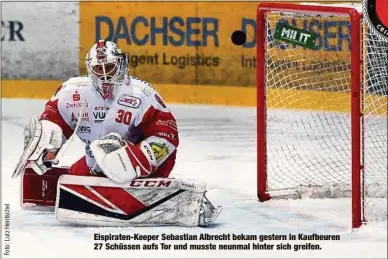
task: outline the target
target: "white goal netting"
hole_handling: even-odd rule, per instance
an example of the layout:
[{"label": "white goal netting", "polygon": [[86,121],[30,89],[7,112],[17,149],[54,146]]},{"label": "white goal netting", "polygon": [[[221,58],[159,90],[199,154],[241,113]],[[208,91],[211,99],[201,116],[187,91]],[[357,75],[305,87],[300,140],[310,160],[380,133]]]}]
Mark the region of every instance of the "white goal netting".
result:
[{"label": "white goal netting", "polygon": [[[266,71],[267,139],[267,189],[272,197],[285,197],[296,198],[311,197],[315,198],[330,197],[351,197],[351,119],[350,114],[351,102],[351,53],[350,20],[348,15],[306,14],[268,11],[266,15],[266,54],[265,67]],[[363,86],[362,94],[363,128],[364,139],[363,152],[364,169],[363,182],[364,194],[363,204],[366,220],[379,220],[387,218],[387,107],[388,81],[388,43],[378,39],[364,24],[362,38],[363,68],[364,74],[359,76]],[[313,50],[277,41],[274,37],[275,26],[279,22],[317,33],[318,37]]]}]

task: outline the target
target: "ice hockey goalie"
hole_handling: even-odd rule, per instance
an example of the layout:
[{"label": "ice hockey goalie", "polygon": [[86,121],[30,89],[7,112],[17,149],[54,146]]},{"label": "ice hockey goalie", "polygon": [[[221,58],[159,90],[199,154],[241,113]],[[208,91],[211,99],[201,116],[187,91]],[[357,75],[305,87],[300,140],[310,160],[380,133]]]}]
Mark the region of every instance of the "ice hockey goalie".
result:
[{"label": "ice hockey goalie", "polygon": [[[87,76],[74,77],[63,83],[47,103],[41,117],[33,117],[24,130],[24,150],[12,177],[22,175],[22,207],[27,208],[54,208],[58,221],[94,225],[114,225],[149,226],[170,225],[194,227],[207,225],[213,222],[220,212],[221,207],[215,208],[205,197],[206,189],[204,185],[189,182],[169,177],[174,166],[179,142],[178,130],[175,118],[159,94],[147,82],[129,75],[128,58],[115,43],[101,39],[91,48],[86,57]],[[68,168],[57,168],[56,165],[75,135],[85,143],[85,156]]]}]

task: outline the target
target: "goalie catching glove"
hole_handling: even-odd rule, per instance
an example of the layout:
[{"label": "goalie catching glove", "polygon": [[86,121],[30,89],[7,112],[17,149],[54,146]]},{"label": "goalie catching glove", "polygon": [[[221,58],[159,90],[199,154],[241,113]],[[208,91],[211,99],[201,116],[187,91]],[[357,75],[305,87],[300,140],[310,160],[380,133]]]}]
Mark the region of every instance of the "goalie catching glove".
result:
[{"label": "goalie catching glove", "polygon": [[94,156],[97,163],[105,175],[110,179],[118,183],[126,183],[136,178],[149,176],[155,168],[147,158],[140,148],[130,142],[124,141],[118,133],[111,133],[101,138],[90,143],[90,148]]},{"label": "goalie catching glove", "polygon": [[55,157],[63,143],[63,138],[62,129],[56,124],[47,120],[39,120],[38,117],[34,116],[24,129],[24,151],[16,167],[12,176],[14,178],[22,173],[27,165],[28,164],[37,174],[42,175],[50,168],[55,159]]}]

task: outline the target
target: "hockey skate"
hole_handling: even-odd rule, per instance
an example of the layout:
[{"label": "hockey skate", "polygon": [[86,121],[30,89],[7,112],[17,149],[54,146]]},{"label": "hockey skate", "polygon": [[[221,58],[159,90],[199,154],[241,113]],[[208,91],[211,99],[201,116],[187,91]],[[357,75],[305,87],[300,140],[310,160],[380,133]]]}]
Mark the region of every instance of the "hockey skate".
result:
[{"label": "hockey skate", "polygon": [[221,206],[214,207],[214,205],[208,200],[206,196],[204,196],[204,200],[201,206],[201,208],[199,216],[199,223],[198,225],[202,227],[207,226],[213,223],[217,218],[221,211],[222,211],[223,207]]}]

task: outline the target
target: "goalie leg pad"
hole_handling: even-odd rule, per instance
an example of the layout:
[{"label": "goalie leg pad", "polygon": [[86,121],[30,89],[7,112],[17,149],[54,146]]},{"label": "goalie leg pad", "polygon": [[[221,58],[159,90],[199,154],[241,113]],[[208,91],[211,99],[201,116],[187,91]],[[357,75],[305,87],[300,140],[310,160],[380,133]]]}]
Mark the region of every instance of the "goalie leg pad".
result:
[{"label": "goalie leg pad", "polygon": [[200,216],[203,211],[201,208],[203,204],[206,190],[204,185],[189,183],[176,179],[155,178],[137,179],[125,184],[118,184],[106,178],[65,175],[60,178],[57,191],[57,197],[55,210],[56,218],[61,222],[86,225],[99,226],[176,226],[193,227],[210,224],[209,220],[204,220],[204,225],[200,221]]}]

